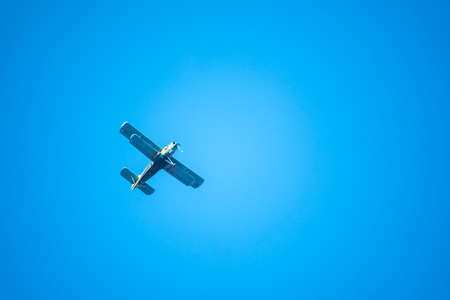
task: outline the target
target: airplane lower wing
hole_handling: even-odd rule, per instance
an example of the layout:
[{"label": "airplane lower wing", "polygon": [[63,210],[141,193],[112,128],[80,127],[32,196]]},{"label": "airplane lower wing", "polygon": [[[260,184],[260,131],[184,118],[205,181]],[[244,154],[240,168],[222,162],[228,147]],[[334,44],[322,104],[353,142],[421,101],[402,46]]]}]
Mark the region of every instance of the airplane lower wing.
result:
[{"label": "airplane lower wing", "polygon": [[120,133],[126,137],[130,142],[133,145],[151,160],[154,160],[156,154],[162,149],[154,143],[144,135],[135,128],[129,123],[125,121],[122,125],[120,129]]},{"label": "airplane lower wing", "polygon": [[158,153],[158,152],[153,149],[148,143],[146,143],[142,137],[137,135],[138,134],[133,134],[130,138],[130,143],[150,159],[153,160],[155,159]]},{"label": "airplane lower wing", "polygon": [[[128,169],[127,168],[123,168],[120,173],[126,180],[132,184],[134,184],[138,179],[138,177],[132,172]],[[155,190],[152,187],[145,183],[139,183],[139,185],[137,187],[147,195],[148,195],[152,194]]]},{"label": "airplane lower wing", "polygon": [[165,169],[167,172],[186,185],[195,188],[199,187],[204,181],[205,180],[185,166],[177,160],[171,156],[171,160],[174,162],[175,166],[168,165]]}]

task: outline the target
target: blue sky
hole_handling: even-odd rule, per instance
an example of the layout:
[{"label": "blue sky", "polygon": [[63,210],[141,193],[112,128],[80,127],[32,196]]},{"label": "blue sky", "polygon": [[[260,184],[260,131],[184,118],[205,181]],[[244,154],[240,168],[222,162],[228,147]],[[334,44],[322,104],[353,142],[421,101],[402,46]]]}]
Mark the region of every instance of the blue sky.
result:
[{"label": "blue sky", "polygon": [[[2,157],[1,196],[0,298],[5,299],[252,299],[450,299],[450,237],[449,144],[450,8],[447,2],[378,1],[370,5],[356,1],[307,3],[269,2],[164,4],[147,1],[131,3],[64,3],[37,2],[0,4],[0,79]],[[130,192],[128,183],[118,174],[124,165],[139,173],[149,162],[118,133],[123,121],[129,121],[162,147],[174,140],[181,142],[185,153],[176,153],[176,157],[206,179],[198,190],[186,187],[163,172],[148,181],[157,191],[149,198],[138,191]]]}]

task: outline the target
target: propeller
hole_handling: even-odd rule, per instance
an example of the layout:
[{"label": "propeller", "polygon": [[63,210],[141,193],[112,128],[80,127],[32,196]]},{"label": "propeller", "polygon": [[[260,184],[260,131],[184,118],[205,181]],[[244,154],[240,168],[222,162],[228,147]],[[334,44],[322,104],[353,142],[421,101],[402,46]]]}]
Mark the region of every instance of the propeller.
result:
[{"label": "propeller", "polygon": [[177,148],[181,151],[179,152],[183,152],[183,151],[179,143],[177,143]]}]

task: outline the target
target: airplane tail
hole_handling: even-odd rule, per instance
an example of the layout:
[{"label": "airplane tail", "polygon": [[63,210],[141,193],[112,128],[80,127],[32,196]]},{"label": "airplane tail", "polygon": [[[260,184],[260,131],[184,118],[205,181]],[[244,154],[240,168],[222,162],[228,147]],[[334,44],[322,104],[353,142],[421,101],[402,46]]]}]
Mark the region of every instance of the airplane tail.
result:
[{"label": "airplane tail", "polygon": [[136,186],[135,183],[137,182],[138,178],[134,173],[127,168],[123,168],[120,173],[122,177],[123,177],[129,182],[132,184],[132,187],[137,187],[138,188],[147,195],[148,195],[152,194],[155,190],[152,187],[145,183],[140,183]]}]

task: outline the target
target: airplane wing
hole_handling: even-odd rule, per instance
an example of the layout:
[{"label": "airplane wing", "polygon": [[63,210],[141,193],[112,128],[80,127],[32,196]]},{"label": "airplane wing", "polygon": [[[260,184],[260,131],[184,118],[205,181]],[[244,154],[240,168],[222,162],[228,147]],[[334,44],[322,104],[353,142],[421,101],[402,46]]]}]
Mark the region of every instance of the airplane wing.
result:
[{"label": "airplane wing", "polygon": [[204,179],[185,166],[177,160],[171,156],[171,160],[175,163],[175,166],[168,165],[165,169],[167,172],[183,183],[188,186],[193,186],[191,187],[196,188],[198,187],[203,183]]},{"label": "airplane wing", "polygon": [[129,123],[125,121],[122,125],[120,129],[120,133],[126,137],[130,142],[134,146],[145,155],[153,161],[156,155],[161,149],[161,148],[154,143],[144,135],[135,128]]}]

